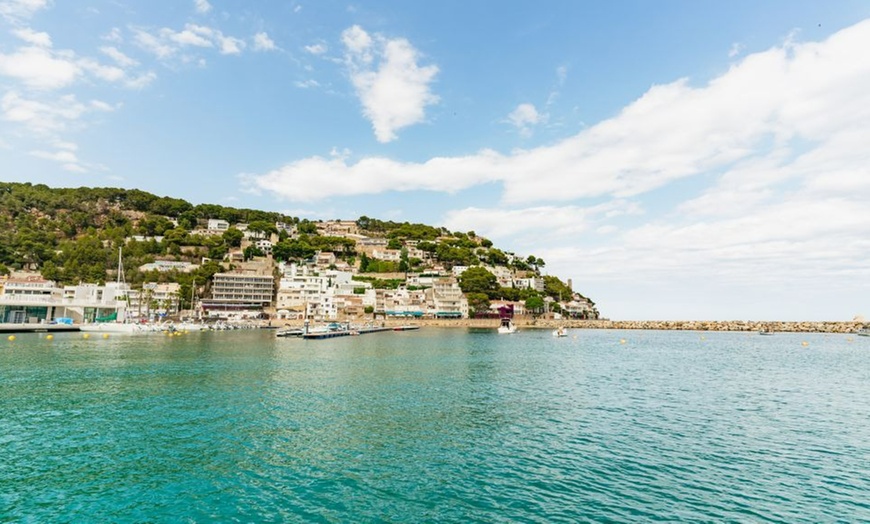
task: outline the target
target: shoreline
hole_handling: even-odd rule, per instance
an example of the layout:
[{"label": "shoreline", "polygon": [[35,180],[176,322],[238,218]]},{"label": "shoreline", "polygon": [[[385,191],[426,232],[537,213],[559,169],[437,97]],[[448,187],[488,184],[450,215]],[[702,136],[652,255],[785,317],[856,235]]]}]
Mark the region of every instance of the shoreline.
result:
[{"label": "shoreline", "polygon": [[[554,329],[561,327],[572,329],[655,330],[757,332],[763,329],[779,332],[810,333],[830,333],[853,334],[864,326],[864,322],[848,321],[692,321],[630,321],[608,320],[561,320],[514,317],[513,322],[519,329]],[[427,327],[495,329],[500,325],[500,319],[437,319],[379,318],[373,323],[390,327],[409,325]],[[302,327],[302,321],[285,321],[284,325],[298,327]],[[356,323],[372,322],[371,318],[348,319]]]}]

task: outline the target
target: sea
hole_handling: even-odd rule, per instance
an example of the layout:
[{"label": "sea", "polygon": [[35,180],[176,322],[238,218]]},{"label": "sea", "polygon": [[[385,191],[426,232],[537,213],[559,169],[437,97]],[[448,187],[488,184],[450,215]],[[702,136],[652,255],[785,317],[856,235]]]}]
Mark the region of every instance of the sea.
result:
[{"label": "sea", "polygon": [[838,334],[774,334],[672,331],[570,330],[566,338],[554,338],[548,330],[525,330],[502,336],[491,330],[425,328],[324,340],[277,338],[271,330],[83,338],[83,334],[21,334],[13,341],[0,338],[0,522],[56,523],[356,522],[569,523],[596,522],[870,522],[870,338]]}]

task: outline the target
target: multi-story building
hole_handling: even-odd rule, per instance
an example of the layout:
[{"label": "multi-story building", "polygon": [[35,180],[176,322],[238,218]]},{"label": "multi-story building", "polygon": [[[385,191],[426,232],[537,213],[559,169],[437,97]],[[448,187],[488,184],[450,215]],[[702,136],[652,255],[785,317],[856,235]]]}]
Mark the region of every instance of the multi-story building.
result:
[{"label": "multi-story building", "polygon": [[376,293],[377,300],[375,308],[376,312],[383,312],[384,316],[407,317],[422,317],[427,311],[427,298],[425,290],[409,290],[405,288],[393,289],[378,289]]},{"label": "multi-story building", "polygon": [[428,314],[437,318],[468,318],[468,302],[454,278],[442,278],[435,280],[432,288],[426,289],[427,297]]},{"label": "multi-story building", "polygon": [[211,316],[219,315],[223,312],[249,312],[260,311],[272,304],[274,292],[274,279],[271,274],[252,271],[236,271],[238,272],[218,273],[214,275],[212,285],[212,297],[202,301],[202,308]]}]

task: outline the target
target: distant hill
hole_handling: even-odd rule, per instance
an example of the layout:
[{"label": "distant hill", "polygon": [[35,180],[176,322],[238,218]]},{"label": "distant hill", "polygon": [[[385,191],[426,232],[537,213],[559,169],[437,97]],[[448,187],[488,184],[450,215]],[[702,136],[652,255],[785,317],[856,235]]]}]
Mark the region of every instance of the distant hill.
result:
[{"label": "distant hill", "polygon": [[[534,255],[520,256],[500,249],[473,231],[452,233],[444,227],[380,220],[363,216],[353,221],[314,221],[273,212],[208,204],[194,205],[182,199],[156,195],[136,189],[102,188],[53,188],[40,184],[0,182],[0,275],[17,270],[38,271],[46,278],[61,283],[102,282],[116,278],[119,248],[123,247],[124,280],[135,286],[148,281],[181,283],[183,296],[187,296],[194,281],[206,285],[214,273],[228,269],[241,260],[269,254],[272,261],[311,262],[318,253],[333,253],[334,263],[357,272],[360,278],[386,285],[396,285],[395,274],[449,272],[455,267],[487,266],[491,270],[533,283],[521,289],[490,283],[485,292],[490,299],[524,300],[537,295],[567,302],[573,296],[585,299],[556,277],[540,275],[545,262]],[[139,271],[139,267],[157,260],[193,263],[195,271]],[[225,229],[217,232],[207,227],[220,222]]]}]

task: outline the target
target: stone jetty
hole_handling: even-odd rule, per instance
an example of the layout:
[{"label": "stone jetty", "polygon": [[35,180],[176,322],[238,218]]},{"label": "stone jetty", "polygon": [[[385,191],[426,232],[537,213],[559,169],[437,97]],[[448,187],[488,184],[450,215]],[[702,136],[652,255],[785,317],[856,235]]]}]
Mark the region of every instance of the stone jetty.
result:
[{"label": "stone jetty", "polygon": [[[758,332],[763,329],[778,332],[813,333],[854,333],[864,326],[863,322],[807,321],[685,321],[669,320],[647,321],[613,320],[559,320],[518,316],[512,321],[521,329],[555,329],[560,326],[572,329],[655,330]],[[374,324],[390,327],[411,324],[420,326],[495,329],[501,322],[497,319],[426,319],[378,318]],[[352,319],[353,322],[363,323],[372,319]],[[288,325],[296,324],[288,321]]]}]

